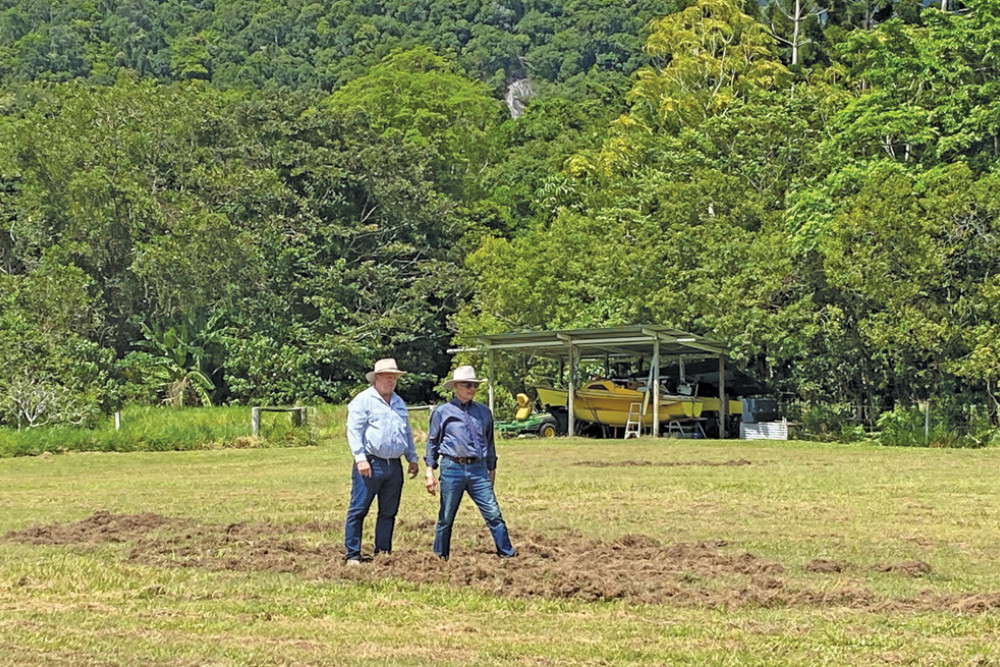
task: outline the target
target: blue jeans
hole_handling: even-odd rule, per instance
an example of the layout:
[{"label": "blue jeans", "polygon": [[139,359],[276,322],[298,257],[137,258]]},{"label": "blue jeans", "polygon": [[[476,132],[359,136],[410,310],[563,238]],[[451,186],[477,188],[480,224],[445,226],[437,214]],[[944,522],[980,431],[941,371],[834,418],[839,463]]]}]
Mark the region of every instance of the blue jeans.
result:
[{"label": "blue jeans", "polygon": [[488,471],[484,460],[471,464],[460,464],[442,456],[440,467],[440,507],[433,550],[435,554],[443,558],[449,558],[452,528],[463,493],[467,492],[480,511],[492,535],[499,556],[508,558],[516,554],[510,541],[506,525],[503,519]]},{"label": "blue jeans", "polygon": [[347,559],[360,559],[363,528],[363,524],[374,498],[378,497],[378,513],[375,530],[375,553],[391,551],[395,519],[399,506],[403,483],[403,472],[400,459],[389,460],[370,457],[371,477],[362,477],[354,464],[352,475],[352,488],[349,508],[345,525],[345,550]]}]

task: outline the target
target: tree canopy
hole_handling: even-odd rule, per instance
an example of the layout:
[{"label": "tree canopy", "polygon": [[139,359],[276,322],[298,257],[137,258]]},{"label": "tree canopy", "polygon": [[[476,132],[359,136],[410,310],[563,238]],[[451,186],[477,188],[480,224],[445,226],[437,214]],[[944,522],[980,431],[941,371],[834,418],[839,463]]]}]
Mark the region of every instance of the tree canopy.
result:
[{"label": "tree canopy", "polygon": [[[725,340],[735,360],[788,398],[863,406],[875,413],[929,398],[956,405],[991,399],[1000,377],[996,340],[1000,332],[997,169],[1000,144],[997,0],[973,0],[947,11],[917,3],[695,1],[400,2],[87,4],[5,0],[0,15],[0,423],[31,426],[53,420],[84,424],[124,401],[275,402],[346,399],[378,356],[396,356],[411,374],[400,387],[413,398],[429,398],[448,367],[447,347],[476,333],[644,323],[668,325]],[[535,90],[523,115],[512,119],[500,100],[508,84],[524,77]],[[57,415],[36,413],[45,396],[64,407]]]}]

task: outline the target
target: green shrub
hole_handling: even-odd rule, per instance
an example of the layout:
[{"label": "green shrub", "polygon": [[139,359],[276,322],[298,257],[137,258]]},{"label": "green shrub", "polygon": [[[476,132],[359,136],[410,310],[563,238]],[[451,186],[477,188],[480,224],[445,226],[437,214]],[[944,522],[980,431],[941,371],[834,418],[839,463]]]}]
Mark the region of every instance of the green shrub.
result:
[{"label": "green shrub", "polygon": [[877,423],[878,432],[876,438],[877,442],[883,445],[904,446],[925,446],[928,442],[925,433],[924,414],[918,407],[897,405],[890,411],[882,413],[879,417]]},{"label": "green shrub", "polygon": [[789,419],[800,423],[804,438],[825,441],[838,441],[847,442],[865,439],[867,435],[862,427],[856,424],[854,417],[854,407],[844,404],[815,403],[789,406],[785,413]]},{"label": "green shrub", "polygon": [[1000,444],[1000,434],[991,422],[987,410],[977,410],[973,404],[943,402],[931,405],[929,418],[920,407],[898,405],[892,410],[879,416],[877,441],[884,445],[976,448]]},{"label": "green shrub", "polygon": [[844,443],[859,442],[870,440],[870,435],[862,424],[854,424],[852,425],[846,425],[842,427],[837,440]]}]

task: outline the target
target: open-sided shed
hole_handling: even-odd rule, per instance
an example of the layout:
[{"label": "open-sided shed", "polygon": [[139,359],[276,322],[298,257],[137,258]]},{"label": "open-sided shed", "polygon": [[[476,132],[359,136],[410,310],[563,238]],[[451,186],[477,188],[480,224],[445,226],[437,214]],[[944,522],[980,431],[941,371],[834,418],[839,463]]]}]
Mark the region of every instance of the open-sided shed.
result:
[{"label": "open-sided shed", "polygon": [[476,352],[485,354],[488,361],[489,401],[491,411],[494,406],[495,356],[497,352],[515,352],[557,359],[569,366],[568,406],[568,435],[572,436],[575,432],[573,397],[576,390],[577,367],[581,361],[590,360],[612,361],[641,360],[649,363],[653,376],[652,388],[653,436],[659,436],[659,369],[666,359],[674,358],[682,365],[687,360],[717,359],[719,372],[720,432],[725,435],[726,412],[728,404],[726,399],[725,368],[726,348],[721,342],[680,330],[654,325],[633,325],[613,328],[529,332],[483,335],[475,337],[475,346],[449,350],[450,353]]}]

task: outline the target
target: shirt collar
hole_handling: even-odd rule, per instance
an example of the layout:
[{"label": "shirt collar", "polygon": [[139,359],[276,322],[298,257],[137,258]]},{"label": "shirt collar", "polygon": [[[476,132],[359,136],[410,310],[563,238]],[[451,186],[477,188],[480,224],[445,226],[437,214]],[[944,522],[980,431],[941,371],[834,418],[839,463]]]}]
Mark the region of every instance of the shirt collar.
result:
[{"label": "shirt collar", "polygon": [[[369,389],[371,395],[381,401],[384,401],[382,395],[376,390],[374,386],[371,386]],[[397,395],[394,391],[390,396],[390,400],[386,403],[390,406],[392,406],[393,402],[397,399]]]}]

